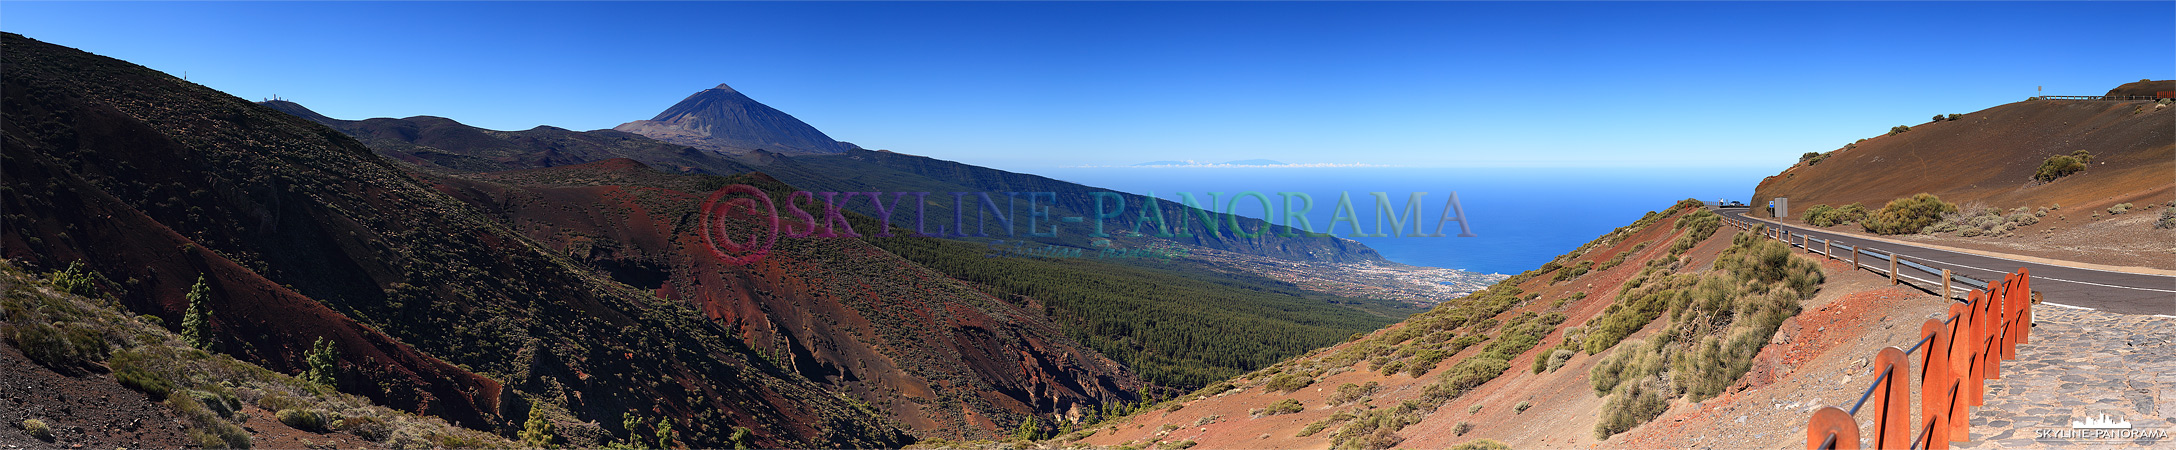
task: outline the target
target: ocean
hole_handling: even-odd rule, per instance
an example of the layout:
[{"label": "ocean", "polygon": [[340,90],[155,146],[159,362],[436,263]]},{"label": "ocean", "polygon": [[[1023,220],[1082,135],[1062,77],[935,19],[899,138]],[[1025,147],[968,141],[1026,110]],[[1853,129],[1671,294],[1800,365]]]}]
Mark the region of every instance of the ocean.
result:
[{"label": "ocean", "polygon": [[[1353,237],[1399,263],[1491,273],[1513,274],[1529,270],[1618,227],[1632,223],[1648,211],[1662,210],[1687,197],[1712,202],[1723,198],[1755,204],[1749,197],[1761,178],[1772,172],[1746,168],[1705,170],[1516,168],[1419,169],[1415,168],[1122,168],[1047,168],[1034,173],[1066,181],[1135,194],[1153,193],[1159,198],[1176,201],[1181,191],[1207,202],[1208,192],[1221,192],[1218,209],[1236,193],[1250,191],[1264,193],[1273,205],[1283,201],[1278,192],[1305,192],[1314,198],[1308,219],[1318,232],[1329,226],[1340,191],[1349,192],[1363,228],[1371,234],[1377,227],[1374,192],[1387,192],[1394,214],[1403,211],[1410,193],[1425,192],[1421,224],[1424,234],[1435,230],[1450,193],[1456,193],[1474,237],[1460,237],[1457,222],[1442,226],[1446,237]],[[1238,214],[1258,218],[1264,216],[1260,202],[1250,197],[1237,203]],[[1353,233],[1349,223],[1339,223],[1335,232],[1342,237]]]}]

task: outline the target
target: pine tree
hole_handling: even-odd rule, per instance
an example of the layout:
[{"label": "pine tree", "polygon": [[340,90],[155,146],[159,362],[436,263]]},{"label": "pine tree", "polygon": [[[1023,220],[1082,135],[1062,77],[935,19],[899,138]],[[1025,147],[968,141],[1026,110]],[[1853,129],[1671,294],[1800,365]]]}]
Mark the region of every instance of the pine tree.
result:
[{"label": "pine tree", "polygon": [[331,387],[337,387],[337,363],[339,359],[338,350],[332,346],[331,342],[320,336],[306,354],[306,361],[308,369],[301,378],[305,381]]},{"label": "pine tree", "polygon": [[669,449],[673,448],[676,440],[674,434],[672,422],[670,418],[661,418],[656,427],[655,440],[657,449]]},{"label": "pine tree", "polygon": [[189,305],[182,321],[182,335],[185,342],[197,348],[214,351],[213,333],[210,322],[212,312],[208,304],[209,289],[204,278],[200,276],[186,296]]},{"label": "pine tree", "polygon": [[556,425],[544,417],[545,412],[540,403],[533,404],[523,430],[519,435],[525,447],[534,448],[556,448],[559,438],[556,433]]},{"label": "pine tree", "polygon": [[746,450],[754,448],[752,432],[749,428],[734,426],[727,440],[732,448],[736,450]]}]

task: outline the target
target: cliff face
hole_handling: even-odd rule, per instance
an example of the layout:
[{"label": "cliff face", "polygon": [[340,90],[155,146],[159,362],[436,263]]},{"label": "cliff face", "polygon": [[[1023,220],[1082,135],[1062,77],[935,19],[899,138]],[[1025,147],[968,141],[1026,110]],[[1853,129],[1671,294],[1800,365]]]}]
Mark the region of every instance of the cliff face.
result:
[{"label": "cliff face", "polygon": [[710,150],[733,153],[763,150],[786,154],[830,154],[843,153],[852,147],[831,138],[815,128],[790,115],[756,101],[724,84],[695,93],[649,120],[631,122],[617,126],[615,130],[639,134],[663,141]]}]

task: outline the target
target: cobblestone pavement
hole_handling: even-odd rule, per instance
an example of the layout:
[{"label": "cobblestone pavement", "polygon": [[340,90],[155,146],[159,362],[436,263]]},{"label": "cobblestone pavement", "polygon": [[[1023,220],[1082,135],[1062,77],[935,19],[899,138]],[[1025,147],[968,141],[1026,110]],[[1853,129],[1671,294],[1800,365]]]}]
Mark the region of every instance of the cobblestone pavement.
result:
[{"label": "cobblestone pavement", "polygon": [[[1953,443],[1954,448],[1989,449],[2057,448],[2068,449],[2176,449],[2176,395],[2176,317],[2133,315],[2041,305],[2033,308],[2035,326],[2027,342],[2018,346],[2017,359],[2003,362],[1999,380],[1988,380],[1985,405],[1972,409],[1970,441]],[[2114,420],[2129,420],[2129,429],[2073,429],[2072,422],[2104,416]]]}]

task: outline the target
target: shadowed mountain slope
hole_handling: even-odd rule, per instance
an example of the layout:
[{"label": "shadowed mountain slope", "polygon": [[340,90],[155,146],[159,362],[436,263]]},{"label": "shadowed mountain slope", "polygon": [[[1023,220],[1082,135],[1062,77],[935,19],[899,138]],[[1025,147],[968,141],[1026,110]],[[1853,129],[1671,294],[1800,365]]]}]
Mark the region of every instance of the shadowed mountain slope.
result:
[{"label": "shadowed mountain slope", "polygon": [[338,131],[139,66],[7,33],[5,77],[5,190],[0,197],[9,218],[0,227],[0,253],[34,267],[56,267],[80,260],[113,281],[104,287],[132,310],[180,324],[183,291],[200,275],[213,287],[211,321],[223,351],[278,371],[298,371],[303,349],[320,336],[334,342],[343,355],[340,388],[396,407],[437,415],[467,426],[511,434],[534,402],[594,424],[613,437],[627,436],[622,415],[673,421],[680,442],[690,446],[893,447],[912,440],[889,421],[770,360],[694,310],[605,279],[492,220],[490,215],[442,193]]}]

